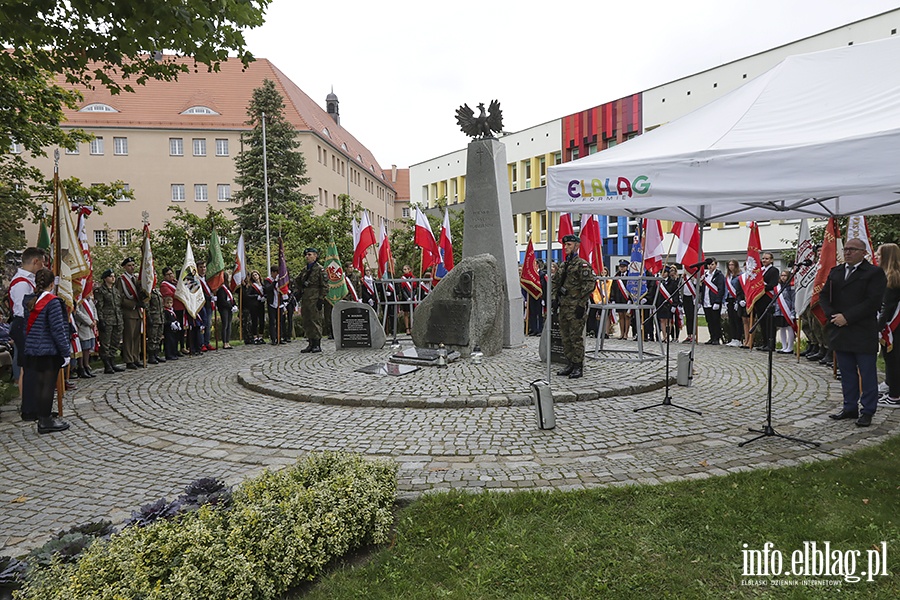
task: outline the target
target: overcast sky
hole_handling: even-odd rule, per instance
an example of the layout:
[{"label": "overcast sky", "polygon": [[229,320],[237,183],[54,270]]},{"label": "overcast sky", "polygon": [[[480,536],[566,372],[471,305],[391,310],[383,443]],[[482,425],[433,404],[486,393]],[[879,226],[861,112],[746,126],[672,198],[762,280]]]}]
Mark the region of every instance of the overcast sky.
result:
[{"label": "overcast sky", "polygon": [[898,0],[632,0],[626,3],[601,0],[513,1],[509,0],[436,2],[406,0],[314,2],[306,0],[273,0],[263,27],[246,33],[249,49],[258,57],[269,59],[322,107],[332,86],[340,101],[341,124],[371,150],[383,168],[405,167],[464,147],[468,140],[455,123],[455,108],[500,99],[506,131],[517,131],[752,54],[900,6]]}]

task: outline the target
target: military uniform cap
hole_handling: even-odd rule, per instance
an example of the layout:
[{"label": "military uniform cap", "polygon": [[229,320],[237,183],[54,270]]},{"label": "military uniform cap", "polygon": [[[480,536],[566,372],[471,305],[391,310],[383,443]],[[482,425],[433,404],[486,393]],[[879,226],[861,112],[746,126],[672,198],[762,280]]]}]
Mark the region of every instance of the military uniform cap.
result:
[{"label": "military uniform cap", "polygon": [[101,274],[101,279],[105,279],[106,278],[114,275],[114,273],[112,269],[107,269]]},{"label": "military uniform cap", "polygon": [[121,266],[125,266],[128,264],[134,264],[136,260],[132,257],[127,257],[121,262]]},{"label": "military uniform cap", "polygon": [[310,253],[314,253],[318,256],[319,252],[316,248],[312,247],[307,247],[304,252],[304,254]]},{"label": "military uniform cap", "polygon": [[563,243],[571,242],[580,243],[580,239],[577,235],[570,234],[563,237]]},{"label": "military uniform cap", "polygon": [[618,263],[619,266],[629,266],[630,262],[624,259],[621,259]]}]

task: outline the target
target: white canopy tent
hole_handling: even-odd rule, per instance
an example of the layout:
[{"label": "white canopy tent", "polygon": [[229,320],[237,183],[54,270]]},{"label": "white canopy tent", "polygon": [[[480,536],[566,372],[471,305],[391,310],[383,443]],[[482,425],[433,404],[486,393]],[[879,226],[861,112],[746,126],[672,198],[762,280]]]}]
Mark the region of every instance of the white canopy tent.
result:
[{"label": "white canopy tent", "polygon": [[888,214],[900,212],[900,37],[792,57],[736,90],[679,119],[618,146],[578,160],[548,168],[547,209],[553,211],[628,216],[706,223],[724,221],[818,217],[855,214]]}]

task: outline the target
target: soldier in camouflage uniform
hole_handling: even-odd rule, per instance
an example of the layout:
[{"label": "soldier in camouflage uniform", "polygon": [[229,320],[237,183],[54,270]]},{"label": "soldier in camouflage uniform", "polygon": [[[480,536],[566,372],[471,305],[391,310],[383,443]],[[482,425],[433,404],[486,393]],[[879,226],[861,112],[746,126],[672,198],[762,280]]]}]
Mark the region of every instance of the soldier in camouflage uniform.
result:
[{"label": "soldier in camouflage uniform", "polygon": [[159,356],[161,345],[163,339],[165,319],[163,305],[163,299],[159,289],[153,287],[149,301],[149,309],[147,315],[147,324],[148,328],[147,341],[147,362],[150,364],[156,364],[167,361],[164,357]]},{"label": "soldier in camouflage uniform", "polygon": [[301,321],[304,332],[309,341],[309,345],[300,353],[316,353],[321,352],[321,342],[324,318],[323,310],[325,298],[327,293],[327,281],[324,269],[317,261],[319,252],[314,248],[308,248],[304,251],[307,264],[305,270],[298,276],[300,293],[301,309]]},{"label": "soldier in camouflage uniform", "polygon": [[102,273],[102,284],[94,288],[94,295],[97,312],[97,316],[100,345],[100,355],[105,368],[103,373],[110,374],[125,370],[115,365],[114,360],[121,341],[123,326],[120,295],[115,285],[116,278],[112,269],[108,269]]},{"label": "soldier in camouflage uniform", "polygon": [[554,299],[552,304],[554,311],[558,310],[560,331],[565,354],[569,364],[557,374],[571,378],[580,378],[583,374],[584,350],[584,334],[589,298],[595,287],[595,279],[591,264],[578,256],[578,247],[581,239],[574,235],[568,235],[563,238],[567,259],[553,276],[553,285]]}]

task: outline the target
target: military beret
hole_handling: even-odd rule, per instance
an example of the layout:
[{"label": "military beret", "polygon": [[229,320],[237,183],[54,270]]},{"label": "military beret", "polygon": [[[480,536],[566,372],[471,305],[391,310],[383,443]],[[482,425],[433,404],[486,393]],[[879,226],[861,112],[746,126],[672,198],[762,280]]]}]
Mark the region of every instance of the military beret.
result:
[{"label": "military beret", "polygon": [[114,276],[114,273],[112,269],[106,269],[102,274],[101,278],[104,279],[111,276]]},{"label": "military beret", "polygon": [[319,252],[316,248],[312,247],[307,247],[304,252],[304,254],[310,253],[314,253],[318,256]]},{"label": "military beret", "polygon": [[563,237],[563,243],[571,242],[580,243],[580,239],[577,235],[570,234]]},{"label": "military beret", "polygon": [[121,263],[122,268],[128,264],[134,264],[136,260],[132,257],[126,257]]}]

